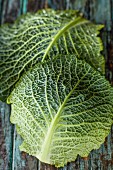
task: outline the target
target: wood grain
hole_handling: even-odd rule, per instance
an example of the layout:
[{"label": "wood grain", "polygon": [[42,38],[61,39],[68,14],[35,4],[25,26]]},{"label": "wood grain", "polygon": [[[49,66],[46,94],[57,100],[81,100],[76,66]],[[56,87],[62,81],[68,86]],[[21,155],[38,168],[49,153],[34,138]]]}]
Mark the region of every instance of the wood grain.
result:
[{"label": "wood grain", "polygon": [[[102,40],[103,38],[104,49],[103,53],[105,57],[106,61],[106,76],[113,86],[113,0],[0,0],[0,23],[2,24],[8,22],[13,22],[16,18],[22,14],[24,14],[28,11],[29,12],[35,12],[39,9],[46,8],[61,9],[59,10],[66,9],[77,9],[81,11],[84,15],[87,18],[94,22],[98,23],[105,24],[105,28],[103,30],[101,34]],[[16,132],[15,126],[10,123],[10,106],[4,103],[0,102],[0,170],[58,170],[54,167],[40,162],[35,158],[23,152],[19,152],[19,146],[22,142],[21,138]],[[59,170],[113,170],[113,126],[109,135],[105,140],[104,144],[101,145],[99,149],[91,152],[87,158],[82,158],[78,156],[75,162],[69,163],[63,168],[59,168]]]}]

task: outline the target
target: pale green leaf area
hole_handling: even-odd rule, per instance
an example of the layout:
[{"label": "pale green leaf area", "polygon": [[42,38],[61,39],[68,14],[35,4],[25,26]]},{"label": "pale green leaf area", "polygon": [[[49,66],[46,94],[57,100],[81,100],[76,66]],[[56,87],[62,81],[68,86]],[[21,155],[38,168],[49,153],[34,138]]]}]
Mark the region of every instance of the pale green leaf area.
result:
[{"label": "pale green leaf area", "polygon": [[43,62],[45,59],[52,58],[56,55],[61,54],[65,55],[68,54],[73,54],[77,57],[86,61],[92,66],[96,69],[103,73],[104,73],[104,59],[100,52],[102,49],[102,43],[99,37],[98,38],[99,30],[104,26],[100,25],[96,25],[85,19],[76,11],[70,10],[59,12],[61,11],[56,12],[52,10],[43,10],[33,14],[28,14],[18,19],[14,24],[10,25],[3,25],[0,29],[0,100],[5,101],[8,96],[23,73],[25,71],[30,70],[28,69],[39,62]]},{"label": "pale green leaf area", "polygon": [[42,64],[37,64],[31,69],[22,76],[11,94],[8,99],[8,103],[11,103],[12,111],[11,118],[11,122],[16,125],[18,133],[21,135],[24,140],[20,148],[21,151],[24,151],[38,158],[40,161],[51,164],[55,164],[56,167],[62,167],[68,162],[74,161],[78,154],[83,157],[86,157],[92,149],[96,149],[99,148],[100,144],[103,143],[110,130],[112,122],[113,114],[113,90],[110,85],[108,81],[97,71],[86,62],[77,58],[76,55],[58,55],[54,60],[50,59]]}]

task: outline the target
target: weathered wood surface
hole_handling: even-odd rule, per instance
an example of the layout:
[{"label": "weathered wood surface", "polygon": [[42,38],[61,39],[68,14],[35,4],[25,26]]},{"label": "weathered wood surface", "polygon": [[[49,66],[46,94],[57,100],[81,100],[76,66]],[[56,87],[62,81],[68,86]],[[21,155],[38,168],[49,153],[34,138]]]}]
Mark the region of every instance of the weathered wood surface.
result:
[{"label": "weathered wood surface", "polygon": [[[106,63],[106,76],[113,85],[113,0],[0,0],[0,23],[2,24],[5,22],[13,22],[16,18],[22,14],[26,13],[27,11],[31,12],[35,12],[39,9],[46,8],[61,9],[59,10],[66,9],[79,9],[84,15],[87,18],[94,22],[99,23],[105,24],[105,28],[103,30],[101,34],[103,41],[104,45],[104,49],[103,54],[105,55]],[[10,106],[4,103],[0,102],[0,170],[52,170],[56,170],[57,168],[40,162],[35,158],[23,152],[19,152],[19,146],[22,141],[21,137],[17,134],[14,126],[10,122]],[[73,162],[68,164],[63,168],[58,168],[61,170],[113,170],[113,126],[109,135],[105,140],[104,144],[101,145],[99,149],[91,152],[88,157],[83,159],[79,157]]]}]

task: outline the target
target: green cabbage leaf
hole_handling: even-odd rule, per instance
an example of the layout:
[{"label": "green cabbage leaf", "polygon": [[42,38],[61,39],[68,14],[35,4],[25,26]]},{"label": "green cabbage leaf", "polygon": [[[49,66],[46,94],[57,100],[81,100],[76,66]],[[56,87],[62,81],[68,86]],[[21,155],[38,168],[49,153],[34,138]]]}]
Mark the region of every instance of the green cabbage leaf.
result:
[{"label": "green cabbage leaf", "polygon": [[102,49],[102,43],[100,39],[97,35],[99,34],[99,30],[104,26],[98,25],[93,24],[89,21],[81,17],[77,11],[68,11],[56,12],[52,10],[46,10],[48,11],[43,10],[35,14],[28,14],[24,16],[17,20],[14,24],[10,25],[3,25],[0,29],[0,100],[5,101],[14,87],[16,83],[19,79],[25,70],[26,72],[29,68],[39,62],[43,62],[45,59],[52,58],[56,55],[61,54],[74,54],[79,58],[86,60],[90,64],[103,73],[104,73],[104,57],[99,53]]},{"label": "green cabbage leaf", "polygon": [[74,161],[78,154],[83,157],[86,157],[92,149],[95,149],[99,148],[100,144],[103,143],[110,130],[112,122],[113,114],[113,91],[110,86],[109,82],[98,72],[89,65],[89,64],[82,60],[77,59],[74,55],[60,55],[62,56],[57,56],[54,60],[50,60],[42,64],[38,64],[31,69],[21,77],[15,88],[11,94],[8,99],[8,103],[12,104],[11,122],[16,125],[18,133],[21,135],[24,141],[20,147],[20,150],[28,153],[36,157],[41,161],[51,164],[55,164],[55,166],[60,167],[64,166],[67,162]]},{"label": "green cabbage leaf", "polygon": [[113,89],[110,84],[105,78],[104,74],[105,62],[101,52],[103,48],[101,39],[98,36],[102,25],[96,25],[85,19],[81,15],[78,11],[69,10],[65,11],[42,10],[33,15],[29,13],[21,17],[12,25],[3,25],[0,29],[0,100],[5,101],[7,98],[7,103],[11,105],[11,122],[16,125],[16,129],[23,139],[23,142],[19,149],[28,153],[36,157],[43,162],[54,165],[57,167],[62,167],[69,162],[74,161],[78,154],[83,157],[87,157],[92,149],[98,149],[100,145],[104,142],[105,138],[109,133],[113,120]]}]

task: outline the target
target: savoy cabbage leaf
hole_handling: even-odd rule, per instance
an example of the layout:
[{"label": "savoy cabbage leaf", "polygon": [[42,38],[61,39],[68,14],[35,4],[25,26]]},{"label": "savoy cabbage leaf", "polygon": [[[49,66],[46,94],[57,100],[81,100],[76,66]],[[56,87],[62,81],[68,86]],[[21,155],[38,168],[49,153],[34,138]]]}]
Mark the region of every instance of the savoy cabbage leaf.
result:
[{"label": "savoy cabbage leaf", "polygon": [[33,14],[29,13],[21,17],[12,25],[3,25],[0,29],[0,99],[4,101],[5,99],[11,106],[11,122],[16,125],[17,131],[23,138],[23,142],[19,149],[37,157],[40,161],[52,164],[58,167],[64,166],[67,162],[74,161],[78,154],[83,157],[87,156],[92,149],[97,149],[109,133],[113,119],[113,89],[105,78],[104,75],[104,58],[100,53],[103,48],[101,40],[98,36],[100,29],[104,26],[100,25],[96,25],[85,19],[81,15],[78,11],[71,10],[63,11],[43,10]]},{"label": "savoy cabbage leaf", "polygon": [[55,59],[51,59],[41,64],[37,64],[21,77],[15,88],[11,94],[8,99],[8,103],[12,104],[11,122],[16,125],[18,133],[23,137],[24,141],[20,147],[20,150],[24,151],[36,157],[41,161],[46,163],[53,164],[58,167],[64,166],[67,162],[74,161],[78,154],[83,157],[86,157],[92,149],[97,149],[104,140],[108,134],[110,130],[112,122],[113,114],[113,91],[108,81],[97,71],[87,63],[84,61],[79,59],[74,55],[58,55]]},{"label": "savoy cabbage leaf", "polygon": [[99,30],[104,26],[98,25],[93,24],[89,21],[81,17],[81,15],[76,11],[70,10],[68,11],[56,12],[52,10],[46,10],[48,11],[43,10],[35,14],[28,14],[24,16],[17,20],[14,24],[10,25],[3,25],[0,29],[0,99],[5,101],[8,96],[23,73],[25,71],[30,70],[28,69],[39,62],[43,62],[45,59],[52,58],[56,55],[61,54],[65,55],[68,54],[75,54],[78,58],[83,59],[95,68],[99,70],[103,73],[104,71],[104,59],[100,52],[102,49],[102,43],[99,37],[98,38]]}]

